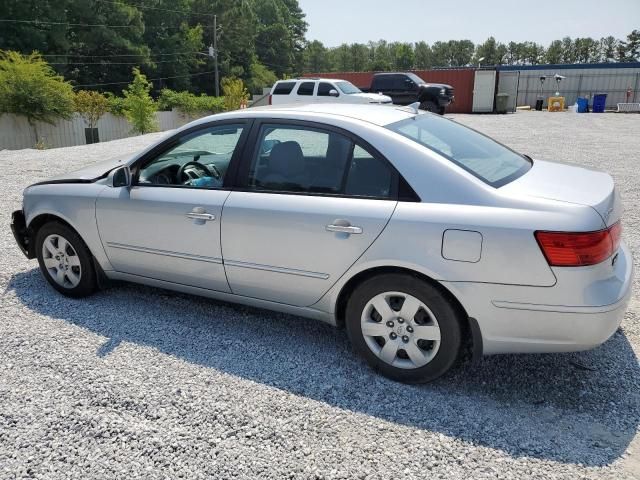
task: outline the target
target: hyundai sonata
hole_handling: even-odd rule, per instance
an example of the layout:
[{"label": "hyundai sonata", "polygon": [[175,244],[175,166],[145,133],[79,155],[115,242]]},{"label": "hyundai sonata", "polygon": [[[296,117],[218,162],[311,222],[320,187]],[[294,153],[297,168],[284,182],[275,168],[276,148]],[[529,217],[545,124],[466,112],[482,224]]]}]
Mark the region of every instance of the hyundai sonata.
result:
[{"label": "hyundai sonata", "polygon": [[606,341],[619,326],[630,297],[632,258],[621,237],[621,203],[609,174],[529,158],[451,120],[408,107],[341,105],[317,105],[244,110],[211,116],[186,125],[135,156],[109,160],[26,188],[22,208],[11,217],[15,238],[28,258],[37,258],[44,277],[61,294],[76,297],[88,296],[108,279],[130,281],[319,319],[345,328],[355,349],[380,373],[404,382],[424,382],[444,374],[454,363],[465,345],[471,345],[474,355],[520,352],[567,352],[592,348]]}]

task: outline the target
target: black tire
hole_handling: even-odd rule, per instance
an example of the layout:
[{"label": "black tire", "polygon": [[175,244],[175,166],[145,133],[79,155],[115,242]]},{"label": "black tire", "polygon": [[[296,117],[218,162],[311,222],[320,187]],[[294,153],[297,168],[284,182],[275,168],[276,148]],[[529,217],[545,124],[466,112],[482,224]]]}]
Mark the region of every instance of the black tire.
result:
[{"label": "black tire", "polygon": [[[357,286],[348,301],[346,311],[346,329],[354,350],[364,357],[371,367],[383,375],[393,380],[408,383],[423,383],[431,381],[446,373],[456,362],[461,348],[461,319],[457,310],[438,287],[413,276],[405,274],[383,274],[369,279]],[[440,328],[440,343],[435,355],[427,364],[417,368],[400,368],[387,363],[376,355],[369,346],[362,332],[361,320],[365,307],[375,296],[386,292],[399,292],[411,295],[424,304],[434,315]],[[379,341],[387,342],[380,337]]]},{"label": "black tire", "polygon": [[440,107],[438,111],[439,116],[440,115],[444,115],[446,110],[446,107]]},{"label": "black tire", "polygon": [[[56,222],[49,222],[41,227],[38,231],[36,236],[35,243],[36,253],[41,271],[44,277],[52,287],[62,294],[69,297],[78,298],[89,296],[97,290],[97,278],[92,255],[81,237],[71,228],[63,224]],[[79,268],[76,269],[79,273],[79,282],[75,286],[70,285],[66,286],[60,284],[54,279],[50,270],[46,267],[43,249],[43,245],[45,241],[50,235],[55,235],[63,238],[69,243],[72,249],[67,251],[74,251],[79,261]]]},{"label": "black tire", "polygon": [[440,109],[440,108],[434,101],[430,100],[425,100],[427,101],[423,101],[420,105],[420,109],[434,113],[439,113]]}]

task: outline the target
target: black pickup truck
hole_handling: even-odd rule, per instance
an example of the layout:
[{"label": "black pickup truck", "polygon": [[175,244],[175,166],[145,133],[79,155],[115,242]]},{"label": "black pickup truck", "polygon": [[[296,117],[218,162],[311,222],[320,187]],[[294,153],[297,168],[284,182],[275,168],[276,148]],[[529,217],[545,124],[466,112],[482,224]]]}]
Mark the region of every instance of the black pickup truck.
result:
[{"label": "black pickup truck", "polygon": [[392,98],[393,104],[404,105],[408,105],[416,102],[420,102],[420,108],[434,113],[444,114],[447,106],[454,100],[454,90],[452,86],[444,84],[427,83],[414,73],[405,73],[394,72],[390,73],[380,73],[374,74],[371,86],[368,90],[364,89],[362,90],[377,93],[379,92]]}]

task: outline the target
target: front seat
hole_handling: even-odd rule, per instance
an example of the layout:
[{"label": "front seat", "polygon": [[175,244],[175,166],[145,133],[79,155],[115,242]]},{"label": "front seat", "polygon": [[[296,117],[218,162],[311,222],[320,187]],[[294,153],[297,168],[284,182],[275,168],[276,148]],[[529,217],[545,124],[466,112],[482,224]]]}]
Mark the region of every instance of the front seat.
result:
[{"label": "front seat", "polygon": [[309,186],[310,182],[310,176],[305,167],[305,159],[300,145],[294,141],[287,141],[275,145],[271,151],[269,157],[267,174],[260,181],[260,187],[268,189],[306,190]]}]

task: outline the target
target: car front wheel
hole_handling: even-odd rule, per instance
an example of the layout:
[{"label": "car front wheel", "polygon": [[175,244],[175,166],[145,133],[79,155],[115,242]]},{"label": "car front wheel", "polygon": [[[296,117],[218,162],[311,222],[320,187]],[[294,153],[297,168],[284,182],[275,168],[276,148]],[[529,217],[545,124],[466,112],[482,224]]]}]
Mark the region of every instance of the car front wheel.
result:
[{"label": "car front wheel", "polygon": [[36,251],[40,268],[45,278],[56,290],[64,295],[72,297],[83,297],[91,294],[97,289],[96,276],[91,254],[86,245],[77,233],[65,225],[55,222],[45,224],[39,229],[36,238]]},{"label": "car front wheel", "polygon": [[439,107],[435,102],[430,100],[426,100],[420,104],[420,109],[423,110],[434,113],[438,113],[440,112],[440,108]]},{"label": "car front wheel", "polygon": [[434,380],[449,370],[457,359],[461,343],[461,336],[459,314],[450,302],[437,287],[416,277],[402,274],[385,274],[366,280],[355,289],[347,305],[346,318],[347,331],[353,346],[373,368],[391,379],[408,383],[421,383]]}]

